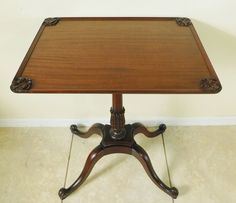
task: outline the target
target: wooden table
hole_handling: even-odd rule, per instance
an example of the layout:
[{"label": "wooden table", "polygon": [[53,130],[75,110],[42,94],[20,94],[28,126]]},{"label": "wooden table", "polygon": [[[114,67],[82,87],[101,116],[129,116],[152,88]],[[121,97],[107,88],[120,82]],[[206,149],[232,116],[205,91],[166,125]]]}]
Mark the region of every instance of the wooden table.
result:
[{"label": "wooden table", "polygon": [[133,137],[140,132],[150,138],[162,134],[167,127],[162,123],[157,130],[152,132],[148,131],[141,123],[125,124],[124,109],[122,102],[122,93],[129,93],[218,93],[221,89],[221,85],[190,19],[186,18],[87,18],[48,18],[44,20],[11,85],[11,91],[18,93],[101,93],[112,94],[112,101],[110,125],[98,123],[94,124],[86,133],[80,131],[76,125],[71,125],[70,129],[75,134],[83,138],[87,138],[94,134],[102,135],[101,143],[89,154],[83,170],[77,180],[68,188],[59,189],[59,195],[62,200],[78,188],[86,179],[97,161],[105,155],[113,153],[124,153],[133,155],[140,161],[149,176],[158,187],[173,198],[177,198],[178,190],[174,187],[169,187],[162,182],[155,172],[148,155],[143,148],[136,143]]}]

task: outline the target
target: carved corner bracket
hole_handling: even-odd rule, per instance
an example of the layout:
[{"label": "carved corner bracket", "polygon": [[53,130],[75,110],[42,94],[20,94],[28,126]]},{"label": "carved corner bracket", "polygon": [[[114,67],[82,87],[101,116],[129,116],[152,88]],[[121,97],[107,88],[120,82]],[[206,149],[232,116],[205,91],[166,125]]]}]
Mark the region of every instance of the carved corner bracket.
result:
[{"label": "carved corner bracket", "polygon": [[32,80],[28,78],[22,77],[18,77],[13,80],[11,85],[10,88],[13,92],[18,93],[24,93],[29,92],[30,88],[31,90],[32,84]]},{"label": "carved corner bracket", "polygon": [[217,80],[219,79],[211,78],[203,78],[205,79],[201,79],[200,84],[200,86],[204,91],[209,92],[217,93],[221,91],[222,87],[219,81]]},{"label": "carved corner bracket", "polygon": [[43,23],[43,25],[48,26],[53,26],[57,24],[60,20],[61,19],[56,17],[54,18],[46,18]]},{"label": "carved corner bracket", "polygon": [[188,26],[192,25],[192,23],[190,19],[188,18],[176,18],[176,23],[180,26]]}]

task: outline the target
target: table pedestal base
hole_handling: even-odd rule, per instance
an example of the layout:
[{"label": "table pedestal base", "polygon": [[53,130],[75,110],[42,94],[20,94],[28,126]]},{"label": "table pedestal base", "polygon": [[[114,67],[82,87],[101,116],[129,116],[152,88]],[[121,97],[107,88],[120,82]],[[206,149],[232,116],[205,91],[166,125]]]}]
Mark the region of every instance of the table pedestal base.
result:
[{"label": "table pedestal base", "polygon": [[152,132],[148,131],[141,123],[127,124],[125,126],[124,111],[125,111],[122,105],[122,94],[113,94],[113,105],[111,109],[111,125],[105,125],[98,123],[94,124],[87,132],[81,132],[76,125],[71,125],[71,132],[83,138],[89,138],[91,135],[96,134],[103,136],[101,142],[96,148],[92,150],[87,159],[84,167],[80,175],[70,187],[66,188],[61,188],[59,191],[59,198],[64,199],[77,189],[79,188],[89,175],[92,169],[98,160],[104,156],[109,154],[116,153],[123,153],[135,156],[140,162],[143,166],[146,172],[153,182],[162,190],[173,198],[177,198],[178,194],[178,190],[174,187],[169,187],[163,183],[161,179],[157,175],[154,170],[149,157],[145,150],[135,142],[134,137],[136,134],[141,133],[148,137],[155,137],[161,134],[165,131],[166,127],[164,124],[161,124],[158,129]]},{"label": "table pedestal base", "polygon": [[135,142],[134,137],[137,133],[142,133],[148,137],[153,137],[157,136],[161,134],[165,131],[166,127],[164,124],[160,125],[158,129],[153,132],[149,132],[142,124],[138,123],[125,125],[125,139],[119,140],[113,140],[110,134],[111,130],[111,125],[105,125],[97,123],[92,126],[86,133],[80,132],[76,125],[71,125],[71,132],[83,138],[87,138],[94,134],[98,134],[102,136],[102,140],[100,144],[96,148],[92,150],[88,157],[83,170],[80,175],[74,183],[68,188],[61,188],[59,191],[59,195],[61,199],[65,199],[68,196],[80,186],[86,179],[90,173],[93,167],[99,159],[106,155],[114,153],[123,153],[132,155],[136,157],[140,162],[143,166],[146,172],[153,182],[162,190],[173,198],[177,198],[178,194],[178,190],[174,187],[169,187],[162,182],[155,172],[153,168],[149,157],[145,150]]}]

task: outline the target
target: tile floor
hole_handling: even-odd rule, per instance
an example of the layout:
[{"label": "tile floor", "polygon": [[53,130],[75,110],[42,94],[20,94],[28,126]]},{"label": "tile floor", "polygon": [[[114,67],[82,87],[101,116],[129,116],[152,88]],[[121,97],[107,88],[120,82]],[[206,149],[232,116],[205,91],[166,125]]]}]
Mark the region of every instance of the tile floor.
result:
[{"label": "tile floor", "polygon": [[[127,203],[131,202],[142,203],[174,203],[236,203],[236,126],[214,127],[198,127],[169,127],[164,134],[164,141],[161,136],[154,138],[148,138],[140,134],[136,136],[136,141],[148,152],[158,176],[168,185],[172,184],[178,188],[180,193],[177,199],[173,200],[155,186],[146,174],[140,163],[132,156],[121,154],[115,154],[106,156],[99,160],[85,183],[74,193],[62,202],[67,203],[72,203],[76,202],[87,203],[104,203],[108,202],[121,203]],[[77,177],[82,169],[88,154],[100,141],[100,137],[95,135],[88,139],[83,139],[72,135],[67,128],[0,128],[0,203],[62,203],[57,195],[58,189],[64,185],[69,186]]]}]

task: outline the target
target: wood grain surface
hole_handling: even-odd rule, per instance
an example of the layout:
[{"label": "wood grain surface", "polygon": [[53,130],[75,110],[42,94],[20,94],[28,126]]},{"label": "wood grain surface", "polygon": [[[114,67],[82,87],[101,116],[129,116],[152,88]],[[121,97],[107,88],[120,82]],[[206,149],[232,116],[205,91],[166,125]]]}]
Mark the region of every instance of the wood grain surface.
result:
[{"label": "wood grain surface", "polygon": [[19,77],[30,78],[32,81],[32,88],[26,92],[39,93],[215,93],[219,91],[205,91],[201,86],[201,80],[208,78],[219,80],[197,35],[193,25],[185,26],[178,25],[175,18],[60,18],[59,22],[55,25],[50,26],[42,25],[23,62],[15,78]]}]

